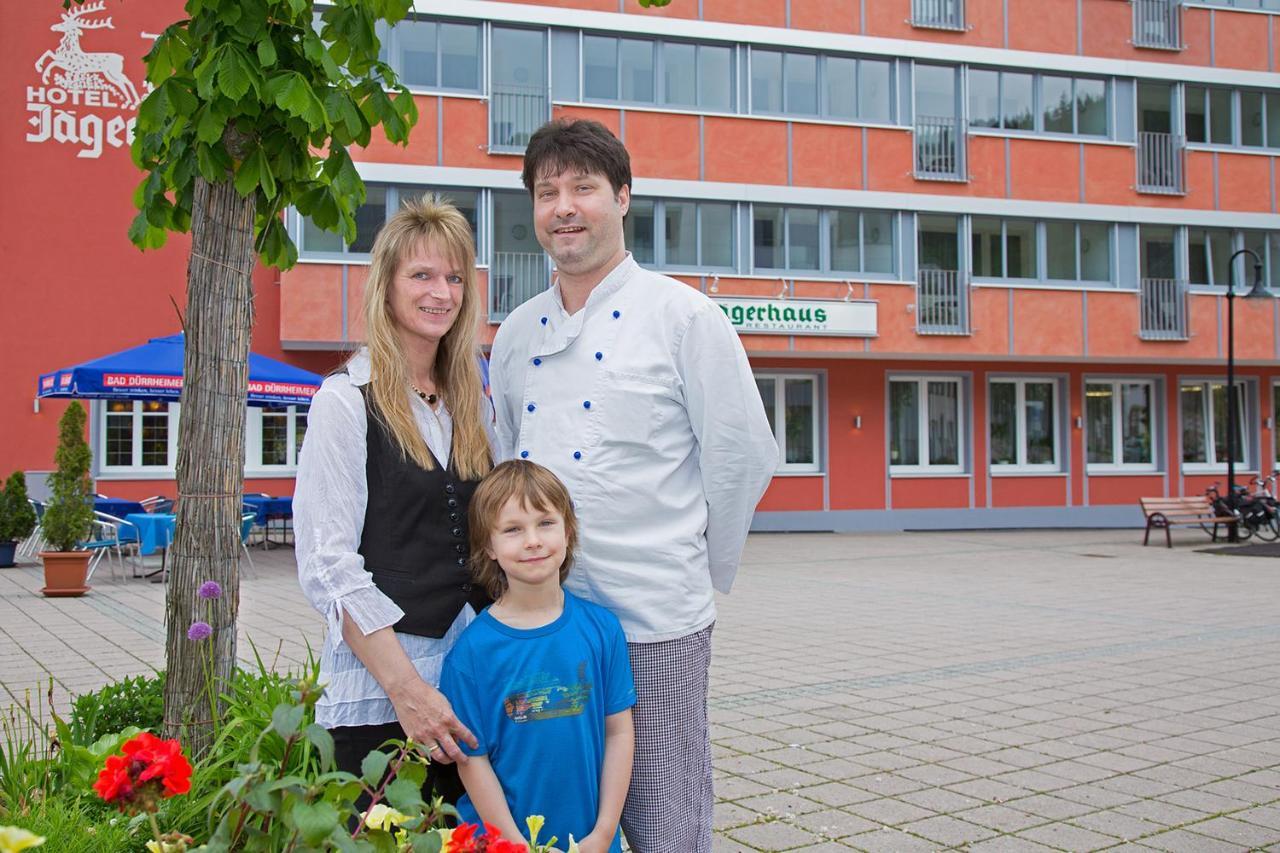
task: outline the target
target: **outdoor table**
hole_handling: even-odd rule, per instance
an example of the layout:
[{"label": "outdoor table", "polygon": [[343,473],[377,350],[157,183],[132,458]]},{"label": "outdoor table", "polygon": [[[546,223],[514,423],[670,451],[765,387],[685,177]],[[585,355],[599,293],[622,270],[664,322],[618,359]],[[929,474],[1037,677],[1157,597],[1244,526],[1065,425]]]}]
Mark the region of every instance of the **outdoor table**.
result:
[{"label": "outdoor table", "polygon": [[280,521],[281,535],[280,544],[285,544],[286,521],[293,517],[291,496],[276,497],[265,495],[244,495],[242,499],[245,507],[250,511],[256,513],[255,524],[262,526],[264,530],[264,536],[263,545],[265,550],[269,541],[270,521],[275,520]]},{"label": "outdoor table", "polygon": [[176,526],[176,514],[139,512],[127,515],[124,520],[136,526],[139,532],[139,556],[145,556],[153,554],[158,550],[162,552],[161,568],[156,572],[151,572],[148,577],[159,573],[163,581],[163,573],[167,566],[167,549],[172,543]]},{"label": "outdoor table", "polygon": [[105,497],[94,498],[94,510],[118,518],[125,518],[131,514],[145,514],[145,509],[139,502],[130,500]]}]

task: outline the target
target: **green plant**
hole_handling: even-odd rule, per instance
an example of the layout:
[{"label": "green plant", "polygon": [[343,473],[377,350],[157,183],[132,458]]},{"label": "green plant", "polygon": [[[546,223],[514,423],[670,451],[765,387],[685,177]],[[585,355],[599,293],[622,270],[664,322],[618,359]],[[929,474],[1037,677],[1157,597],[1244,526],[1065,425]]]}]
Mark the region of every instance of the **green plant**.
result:
[{"label": "green plant", "polygon": [[50,477],[51,496],[42,519],[42,526],[45,537],[52,547],[60,551],[71,551],[88,536],[93,518],[89,473],[91,454],[84,437],[86,416],[83,406],[77,401],[72,401],[59,421],[59,442],[55,457],[56,470]]},{"label": "green plant", "polygon": [[110,683],[96,691],[76,696],[72,701],[68,732],[73,743],[84,746],[90,745],[105,735],[133,727],[142,730],[158,731],[163,721],[163,699],[164,673],[160,671],[150,675],[139,675]]},{"label": "green plant", "polygon": [[37,520],[34,510],[29,503],[24,474],[20,471],[15,471],[10,476],[0,497],[0,542],[22,540],[33,532]]}]

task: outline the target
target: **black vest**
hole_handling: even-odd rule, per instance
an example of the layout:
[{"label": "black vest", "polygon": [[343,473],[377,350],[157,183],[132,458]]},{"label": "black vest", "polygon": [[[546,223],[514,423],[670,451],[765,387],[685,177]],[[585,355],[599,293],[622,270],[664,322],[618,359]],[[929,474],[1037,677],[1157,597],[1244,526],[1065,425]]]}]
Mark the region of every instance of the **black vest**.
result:
[{"label": "black vest", "polygon": [[454,470],[451,452],[450,467],[425,471],[401,453],[387,429],[373,411],[365,386],[360,387],[366,403],[367,433],[366,476],[368,499],[359,550],[376,586],[406,613],[393,627],[398,632],[436,638],[444,636],[465,603],[470,602],[478,612],[491,601],[472,580],[468,566],[468,537],[467,508],[478,481],[461,479]]}]

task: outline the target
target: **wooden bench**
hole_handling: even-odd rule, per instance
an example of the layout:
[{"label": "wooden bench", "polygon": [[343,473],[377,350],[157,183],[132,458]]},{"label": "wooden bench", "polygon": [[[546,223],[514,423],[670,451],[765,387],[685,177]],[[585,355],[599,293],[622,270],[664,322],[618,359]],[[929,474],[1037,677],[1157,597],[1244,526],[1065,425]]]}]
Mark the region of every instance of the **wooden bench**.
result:
[{"label": "wooden bench", "polygon": [[1152,528],[1165,530],[1167,547],[1171,547],[1170,528],[1174,526],[1201,526],[1216,542],[1218,525],[1238,523],[1238,517],[1227,515],[1219,515],[1206,495],[1181,497],[1161,497],[1139,498],[1140,505],[1146,519],[1146,528],[1143,545],[1147,546]]}]

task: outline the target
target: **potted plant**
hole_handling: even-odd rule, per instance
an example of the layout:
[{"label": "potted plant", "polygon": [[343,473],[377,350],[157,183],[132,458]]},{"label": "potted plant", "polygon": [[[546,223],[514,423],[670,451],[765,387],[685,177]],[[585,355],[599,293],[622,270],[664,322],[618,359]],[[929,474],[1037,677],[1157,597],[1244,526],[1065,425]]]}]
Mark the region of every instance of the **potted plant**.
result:
[{"label": "potted plant", "polygon": [[91,455],[84,437],[86,414],[79,402],[72,402],[59,421],[59,444],[55,456],[56,469],[49,477],[51,494],[41,521],[45,539],[54,550],[41,552],[45,573],[45,588],[41,591],[47,596],[78,596],[87,591],[86,581],[90,552],[76,549],[89,535],[93,520],[89,474]]},{"label": "potted plant", "polygon": [[0,567],[12,567],[15,563],[16,550],[19,543],[34,531],[36,524],[36,515],[28,500],[24,474],[20,471],[16,471],[11,474],[0,497]]}]

